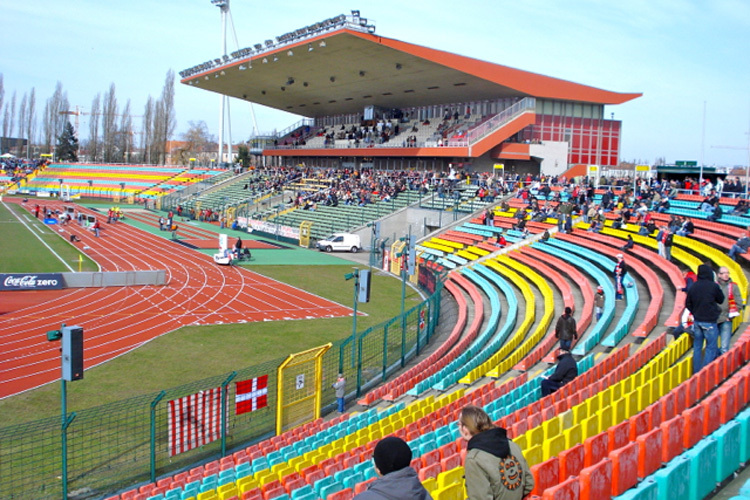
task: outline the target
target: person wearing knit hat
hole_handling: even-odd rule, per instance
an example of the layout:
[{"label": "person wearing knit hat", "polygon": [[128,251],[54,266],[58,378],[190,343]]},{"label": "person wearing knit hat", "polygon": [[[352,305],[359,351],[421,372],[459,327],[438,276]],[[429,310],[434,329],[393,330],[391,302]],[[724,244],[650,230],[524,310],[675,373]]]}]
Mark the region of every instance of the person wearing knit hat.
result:
[{"label": "person wearing knit hat", "polygon": [[601,285],[597,287],[596,293],[594,297],[595,301],[594,303],[595,317],[597,321],[600,319],[603,314],[603,310],[605,301],[605,297],[603,288]]},{"label": "person wearing knit hat", "polygon": [[468,442],[464,468],[466,489],[468,500],[521,500],[531,493],[534,487],[534,478],[519,446],[507,437],[506,430],[494,425],[484,409],[468,404],[462,411],[458,423],[460,435]]},{"label": "person wearing knit hat", "polygon": [[412,452],[408,444],[400,438],[393,436],[389,436],[378,442],[373,453],[373,458],[376,472],[380,477],[368,485],[367,490],[355,496],[355,500],[432,500],[431,496],[421,483],[416,472],[410,465],[412,458]]}]

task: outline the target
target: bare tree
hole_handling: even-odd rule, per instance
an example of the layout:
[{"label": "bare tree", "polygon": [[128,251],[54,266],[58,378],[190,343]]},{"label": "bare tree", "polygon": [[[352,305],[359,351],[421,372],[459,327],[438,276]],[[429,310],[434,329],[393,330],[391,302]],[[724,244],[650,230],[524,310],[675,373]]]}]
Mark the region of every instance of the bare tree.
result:
[{"label": "bare tree", "polygon": [[155,143],[159,156],[159,163],[165,163],[167,143],[174,132],[176,122],[174,106],[174,72],[170,69],[167,73],[161,96],[155,107],[154,120],[154,135]]},{"label": "bare tree", "polygon": [[9,113],[9,122],[7,131],[9,135],[13,135],[15,127],[15,121],[16,111],[15,113],[16,105],[16,92],[14,91],[11,99]]},{"label": "bare tree", "polygon": [[4,87],[4,80],[3,75],[4,74],[0,73],[0,110],[2,109],[4,102],[4,96],[5,92]]},{"label": "bare tree", "polygon": [[130,99],[128,99],[122,113],[121,117],[118,137],[120,141],[118,141],[122,156],[122,160],[126,163],[130,163],[130,158],[133,148],[133,133],[132,118],[130,109],[131,103]]},{"label": "bare tree", "polygon": [[46,101],[43,122],[43,138],[44,145],[47,151],[51,151],[53,143],[62,132],[64,126],[68,120],[67,115],[60,113],[69,110],[69,105],[66,92],[62,90],[62,83],[58,81],[53,95]]},{"label": "bare tree", "polygon": [[114,161],[115,152],[117,127],[116,118],[118,111],[117,101],[115,93],[115,84],[111,83],[109,90],[104,95],[102,114],[102,133],[103,159],[106,163]]},{"label": "bare tree", "polygon": [[[3,104],[4,106],[4,97],[5,93],[4,86],[3,75],[4,74],[0,73],[0,113],[4,113]],[[2,136],[6,136],[4,122],[3,125],[2,130],[0,130],[2,132]]]},{"label": "bare tree", "polygon": [[10,135],[8,132],[8,126],[10,121],[10,117],[9,115],[10,111],[6,102],[4,108],[3,112],[2,131],[2,137],[9,137]]},{"label": "bare tree", "polygon": [[18,151],[23,149],[23,142],[26,124],[27,102],[27,95],[24,93],[19,107],[18,114],[17,132],[16,135],[17,139],[16,144],[16,150]]},{"label": "bare tree", "polygon": [[89,129],[87,148],[88,161],[96,161],[100,153],[100,144],[99,129],[101,109],[101,94],[98,92],[92,101],[90,114]]},{"label": "bare tree", "polygon": [[154,153],[154,158],[157,163],[161,164],[165,163],[166,155],[167,141],[166,136],[164,114],[164,102],[160,99],[156,101],[154,113],[154,122],[153,131],[154,141],[153,145]]},{"label": "bare tree", "polygon": [[201,163],[207,160],[207,154],[214,139],[210,135],[206,123],[203,121],[196,122],[190,121],[188,131],[182,134],[181,138],[184,143],[178,150],[178,162],[185,165],[189,163],[190,158],[197,158]]},{"label": "bare tree", "polygon": [[154,112],[154,103],[153,98],[149,95],[145,106],[143,118],[142,131],[142,141],[141,146],[143,153],[143,161],[146,163],[152,163],[153,144],[154,142],[153,132]]},{"label": "bare tree", "polygon": [[35,141],[36,129],[36,107],[35,103],[36,99],[35,94],[35,88],[32,86],[27,105],[27,115],[25,127],[26,136],[28,140],[27,157],[30,156],[30,148]]}]

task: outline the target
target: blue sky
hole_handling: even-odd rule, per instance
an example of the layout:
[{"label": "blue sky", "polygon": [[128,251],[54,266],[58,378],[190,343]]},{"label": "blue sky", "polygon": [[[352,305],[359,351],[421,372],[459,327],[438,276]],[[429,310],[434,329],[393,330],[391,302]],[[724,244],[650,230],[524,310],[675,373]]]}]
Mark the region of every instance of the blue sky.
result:
[{"label": "blue sky", "polygon": [[[745,0],[690,1],[686,0],[630,0],[623,2],[588,0],[529,0],[525,1],[483,0],[412,2],[386,0],[358,5],[324,0],[308,1],[258,2],[231,0],[231,9],[238,45],[229,33],[229,52],[354,9],[377,25],[376,34],[618,92],[642,92],[644,97],[604,110],[623,121],[622,160],[651,162],[662,156],[669,162],[704,158],[706,165],[747,165],[750,120],[750,3]],[[168,68],[177,72],[221,55],[220,12],[209,0],[130,0],[124,3],[96,0],[32,0],[0,4],[0,44],[6,103],[16,90],[18,106],[24,93],[36,88],[38,114],[60,80],[72,106],[89,107],[96,92],[104,93],[114,81],[120,109],[130,97],[132,114],[141,115],[148,96],[159,97]],[[219,96],[176,83],[177,136],[188,128],[188,121],[206,121],[211,133],[217,135]],[[246,139],[252,130],[250,105],[232,100],[232,140]],[[255,111],[260,131],[286,128],[298,117],[256,106]],[[87,130],[86,117],[82,117],[82,130]],[[723,149],[716,146],[729,146],[741,149]]]}]

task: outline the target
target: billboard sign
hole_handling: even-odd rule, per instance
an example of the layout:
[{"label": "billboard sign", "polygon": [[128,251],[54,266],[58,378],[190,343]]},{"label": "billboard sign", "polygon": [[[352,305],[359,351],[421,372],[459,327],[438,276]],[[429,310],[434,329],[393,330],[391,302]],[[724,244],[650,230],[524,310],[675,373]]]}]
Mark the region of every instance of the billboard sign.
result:
[{"label": "billboard sign", "polygon": [[47,273],[43,274],[0,274],[0,291],[38,290],[56,290],[65,288],[65,283],[61,273]]}]

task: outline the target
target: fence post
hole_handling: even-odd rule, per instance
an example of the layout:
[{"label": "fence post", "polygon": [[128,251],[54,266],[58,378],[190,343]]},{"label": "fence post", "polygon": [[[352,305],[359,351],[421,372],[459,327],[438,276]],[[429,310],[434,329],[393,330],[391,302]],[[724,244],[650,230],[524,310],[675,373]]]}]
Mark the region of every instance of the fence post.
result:
[{"label": "fence post", "polygon": [[387,378],[387,365],[388,343],[388,333],[389,325],[390,324],[386,323],[383,330],[383,347],[382,378],[382,382],[386,382]]},{"label": "fence post", "polygon": [[61,380],[62,385],[61,390],[62,411],[61,434],[62,473],[62,481],[63,499],[68,499],[68,485],[67,462],[67,430],[69,426],[76,417],[76,413],[74,412],[69,415],[67,413],[67,398],[66,381],[63,377]]},{"label": "fence post", "polygon": [[365,336],[359,336],[357,343],[357,359],[358,357],[357,364],[357,384],[356,395],[358,398],[361,394],[362,380],[362,344]]},{"label": "fence post", "polygon": [[156,426],[155,417],[156,407],[166,394],[166,392],[162,390],[150,404],[150,478],[152,483],[156,481],[155,465],[156,457],[155,446],[156,448]]},{"label": "fence post", "polygon": [[227,423],[227,386],[236,376],[238,372],[233,371],[221,385],[221,457],[226,456],[226,445]]}]

